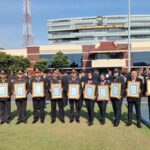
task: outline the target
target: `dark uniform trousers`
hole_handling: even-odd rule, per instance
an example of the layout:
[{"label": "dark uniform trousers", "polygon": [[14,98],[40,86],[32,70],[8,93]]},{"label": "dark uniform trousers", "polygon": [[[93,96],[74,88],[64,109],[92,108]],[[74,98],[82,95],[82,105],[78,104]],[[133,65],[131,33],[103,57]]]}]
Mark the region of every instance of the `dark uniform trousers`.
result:
[{"label": "dark uniform trousers", "polygon": [[106,110],[107,104],[109,102],[105,101],[97,101],[99,109],[100,109],[100,121],[101,123],[105,123]]},{"label": "dark uniform trousers", "polygon": [[[142,79],[138,78],[135,79],[137,80],[134,80],[140,82],[140,89],[141,91],[140,98],[132,98],[128,97],[127,99],[128,103],[128,123],[132,123],[132,117],[133,105],[135,105],[136,114],[137,124],[139,125],[141,122],[141,108],[140,110],[141,102],[141,98],[143,91],[143,86]],[[129,80],[130,81],[132,81],[131,77]],[[128,84],[128,81],[127,82]]]},{"label": "dark uniform trousers", "polygon": [[38,120],[39,116],[38,118],[38,110],[40,110],[40,117],[41,121],[44,121],[45,117],[45,111],[44,113],[45,103],[45,98],[33,98],[33,114],[34,120]]},{"label": "dark uniform trousers", "polygon": [[142,102],[135,100],[137,99],[134,100],[130,101],[132,102],[128,101],[128,122],[131,123],[132,123],[132,115],[133,105],[135,105],[136,114],[137,122],[139,125],[141,122],[141,116],[140,103]]},{"label": "dark uniform trousers", "polygon": [[115,119],[115,123],[120,123],[121,115],[122,106],[124,94],[125,94],[125,82],[123,78],[121,77],[116,77],[112,78],[111,82],[114,83],[120,83],[121,85],[121,98],[119,99],[115,98],[111,98],[111,100],[114,112]]},{"label": "dark uniform trousers", "polygon": [[[11,98],[0,98],[0,118],[1,122],[9,122],[10,121],[11,107]],[[10,79],[6,78],[5,79],[1,80],[3,79],[0,79],[0,83],[8,83],[8,90],[9,88],[8,93],[9,97],[11,97],[12,90],[11,86],[12,87]]]},{"label": "dark uniform trousers", "polygon": [[[74,118],[77,120],[79,120],[80,114],[80,99],[78,100],[69,100],[70,110],[70,115],[69,116],[70,120],[74,120]],[[75,111],[75,109],[76,109],[76,110]]]},{"label": "dark uniform trousers", "polygon": [[10,121],[10,116],[11,104],[10,100],[6,100],[8,101],[0,101],[0,116],[1,122],[5,122]]},{"label": "dark uniform trousers", "polygon": [[121,111],[123,100],[123,98],[119,99],[111,98],[111,100],[114,112],[115,118],[115,122],[118,122],[119,124],[121,117]]},{"label": "dark uniform trousers", "polygon": [[[104,124],[105,124],[105,123],[106,109],[108,101],[97,101],[98,106],[100,110],[100,122]],[[106,80],[102,80],[104,81],[100,81],[99,80],[98,85],[108,85],[108,87],[110,83]]]},{"label": "dark uniform trousers", "polygon": [[91,123],[93,123],[94,117],[94,109],[95,101],[93,100],[85,100],[86,106],[88,111],[89,121]]},{"label": "dark uniform trousers", "polygon": [[52,120],[56,120],[56,105],[58,102],[59,112],[59,119],[62,121],[64,121],[64,103],[62,99],[58,99],[56,100],[51,100],[51,118]]},{"label": "dark uniform trousers", "polygon": [[76,119],[74,120],[79,121],[80,116],[81,104],[81,93],[82,93],[80,80],[79,77],[75,77],[77,78],[70,78],[68,82],[68,84],[79,84],[80,86],[80,98],[78,99],[69,99],[70,110],[70,114],[69,115],[70,121]]},{"label": "dark uniform trousers", "polygon": [[27,99],[17,99],[16,102],[17,109],[18,121],[26,121],[27,117],[26,116],[26,111],[27,103]]}]

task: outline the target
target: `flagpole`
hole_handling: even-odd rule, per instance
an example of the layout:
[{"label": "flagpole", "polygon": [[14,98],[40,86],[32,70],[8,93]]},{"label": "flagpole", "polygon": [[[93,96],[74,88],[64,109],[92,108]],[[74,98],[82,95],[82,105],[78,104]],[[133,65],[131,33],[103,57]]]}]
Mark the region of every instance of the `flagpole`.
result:
[{"label": "flagpole", "polygon": [[131,36],[130,33],[130,26],[131,28],[130,19],[130,0],[128,0],[128,72],[130,72],[131,68],[131,49],[130,36]]}]

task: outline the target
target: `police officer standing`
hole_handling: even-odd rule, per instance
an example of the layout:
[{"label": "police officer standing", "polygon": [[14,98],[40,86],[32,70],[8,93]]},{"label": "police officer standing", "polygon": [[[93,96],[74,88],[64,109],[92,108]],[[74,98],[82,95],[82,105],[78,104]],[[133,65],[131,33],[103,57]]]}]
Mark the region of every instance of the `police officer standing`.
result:
[{"label": "police officer standing", "polygon": [[[88,126],[92,126],[93,125],[94,115],[94,108],[96,96],[96,91],[93,99],[85,99],[85,101],[88,112],[89,119],[88,120]],[[85,86],[87,84],[91,85],[95,85],[95,88],[97,83],[95,80],[94,80],[91,72],[89,72],[88,75],[87,79],[85,81]],[[84,85],[84,89],[83,93],[87,92],[85,91],[85,87]]]},{"label": "police officer standing", "polygon": [[125,91],[125,82],[123,78],[121,76],[120,78],[119,70],[117,69],[115,69],[114,72],[113,76],[114,75],[111,81],[111,83],[120,83],[121,85],[121,97],[117,98],[111,98],[111,100],[114,112],[115,118],[114,125],[115,127],[119,125],[121,117],[121,111],[123,99]]},{"label": "police officer standing", "polygon": [[[33,122],[31,123],[35,124],[38,120],[39,119],[38,114],[38,110],[40,110],[40,117],[41,123],[44,123],[45,117],[44,109],[45,107],[45,96],[47,91],[48,93],[48,87],[47,89],[46,83],[44,79],[41,75],[41,73],[40,69],[36,68],[34,69],[35,77],[31,80],[30,87],[30,91],[32,95],[33,103]],[[37,83],[39,82],[43,82],[44,86],[44,96],[42,97],[34,97],[33,93],[32,88],[33,83]]]},{"label": "police officer standing", "polygon": [[[108,101],[104,100],[106,101],[97,101],[100,111],[100,124],[103,125],[105,124],[105,121],[106,109]],[[100,78],[97,84],[98,87],[99,85],[102,86],[108,85],[109,87],[110,83],[110,82],[107,81],[104,73],[103,72],[100,76]]]},{"label": "police officer standing", "polygon": [[10,123],[10,119],[11,105],[11,91],[12,93],[11,89],[11,85],[10,81],[7,77],[7,72],[3,70],[0,72],[0,83],[7,83],[8,85],[8,97],[6,98],[2,98],[1,96],[0,101],[0,117],[1,121],[0,124],[6,123],[5,122],[9,124]]},{"label": "police officer standing", "polygon": [[[59,118],[62,123],[65,123],[64,118],[64,107],[63,98],[59,98],[61,99],[51,99],[51,123],[54,123],[56,120],[56,105],[58,102],[59,112]],[[56,69],[55,71],[54,69],[53,76],[50,81],[49,86],[50,87],[50,84],[61,84],[62,86],[62,79],[58,76],[60,76],[60,73],[58,69]],[[50,92],[52,93],[54,91],[50,88]],[[62,87],[61,92],[63,92],[63,88]]]},{"label": "police officer standing", "polygon": [[[80,123],[80,118],[79,120],[80,116],[80,107],[81,103],[80,98],[78,99],[69,99],[70,111],[70,116],[69,114],[70,122],[71,124],[74,120],[75,119],[77,123]],[[81,93],[81,85],[79,77],[77,75],[77,71],[74,69],[72,69],[71,76],[71,78],[69,78],[68,84],[79,84],[80,86],[80,95]],[[76,111],[75,113],[74,106],[76,110]],[[68,94],[69,96],[69,93]]]},{"label": "police officer standing", "polygon": [[[14,100],[16,101],[17,108],[18,122],[17,120],[16,124],[20,124],[22,122],[27,123],[26,109],[27,105],[27,97],[26,98],[22,98]],[[28,94],[30,90],[29,89],[29,82],[28,77],[27,79],[24,75],[24,70],[20,69],[17,71],[17,78],[15,79],[13,84],[24,83],[25,83],[26,88],[25,95],[27,96],[27,94]],[[13,94],[15,98],[16,95],[14,88],[14,85],[13,88]]]},{"label": "police officer standing", "polygon": [[[129,81],[136,82],[134,81],[140,82],[140,88],[138,92],[139,92],[140,96],[139,98],[128,97],[127,99],[128,105],[128,123],[125,125],[129,126],[132,125],[132,119],[133,105],[135,105],[136,112],[137,122],[137,127],[140,128],[141,128],[141,111],[140,107],[141,103],[141,98],[143,91],[143,84],[142,79],[138,78],[137,75],[137,70],[133,69],[132,71],[131,69],[131,76],[127,81],[127,86]],[[128,89],[126,89],[126,92],[128,92]]]}]

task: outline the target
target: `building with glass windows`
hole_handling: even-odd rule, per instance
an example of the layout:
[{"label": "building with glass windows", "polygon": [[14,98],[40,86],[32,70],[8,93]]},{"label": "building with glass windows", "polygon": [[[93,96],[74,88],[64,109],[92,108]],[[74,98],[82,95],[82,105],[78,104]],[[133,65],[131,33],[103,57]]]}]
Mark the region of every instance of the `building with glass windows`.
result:
[{"label": "building with glass windows", "polygon": [[[51,19],[47,21],[48,32],[48,36],[49,44],[53,45],[56,44],[56,45],[61,44],[71,44],[90,45],[94,45],[100,42],[107,41],[115,41],[116,44],[124,44],[128,42],[128,16],[126,15],[119,15],[117,16],[103,16],[87,17],[73,18],[55,19]],[[131,15],[131,42],[143,42],[150,41],[150,15]]]},{"label": "building with glass windows", "polygon": [[[97,44],[93,45],[87,45],[71,44],[63,45],[65,44],[59,45],[48,45],[28,47],[26,49],[10,50],[0,50],[0,52],[4,52],[11,55],[22,56],[26,57],[31,61],[31,65],[28,69],[29,73],[33,72],[33,69],[35,62],[42,58],[47,59],[49,62],[49,66],[51,69],[51,65],[50,61],[53,56],[58,52],[60,51],[65,55],[67,55],[70,62],[68,68],[72,68],[72,66],[76,65],[76,68],[86,70],[95,68],[102,71],[106,71],[108,69],[120,68],[125,73],[128,69],[128,44],[118,44],[113,41],[109,41],[107,42],[101,42]],[[137,68],[150,66],[150,42],[135,42],[131,43],[131,66],[133,69],[133,67]]]}]

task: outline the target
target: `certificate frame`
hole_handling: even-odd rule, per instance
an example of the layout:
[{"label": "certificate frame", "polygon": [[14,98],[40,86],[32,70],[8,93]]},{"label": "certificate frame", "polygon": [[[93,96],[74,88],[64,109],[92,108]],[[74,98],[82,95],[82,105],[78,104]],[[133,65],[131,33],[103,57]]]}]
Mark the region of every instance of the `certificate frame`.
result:
[{"label": "certificate frame", "polygon": [[[51,99],[62,99],[63,97],[61,89],[62,89],[62,84],[61,83],[58,83],[58,84],[52,84],[50,86],[51,89],[52,89],[52,92],[51,92]],[[53,90],[56,90],[56,88],[59,88],[60,92],[59,92],[59,95],[56,95],[54,93]],[[55,88],[55,89],[54,88]],[[57,90],[58,90],[58,89]]]},{"label": "certificate frame", "polygon": [[[128,91],[127,92],[127,97],[132,98],[139,98],[140,96],[139,89],[140,91],[140,82],[138,81],[128,81],[127,86]],[[130,95],[131,89],[130,90],[131,86],[133,86],[134,85],[138,86],[137,87],[136,91],[137,90],[136,92],[138,92],[133,95],[132,92]]]},{"label": "certificate frame", "polygon": [[0,89],[2,87],[6,88],[6,92],[5,90],[6,94],[5,96],[5,94],[3,95],[2,96],[0,92],[0,98],[9,98],[8,85],[8,83],[0,83]]},{"label": "certificate frame", "polygon": [[[107,85],[98,85],[98,90],[97,94],[98,92],[97,101],[109,101],[110,100],[109,91],[109,86]],[[107,91],[106,96],[107,97],[101,97],[100,93],[100,89],[101,90],[104,89],[105,91],[106,93]]]},{"label": "certificate frame", "polygon": [[[84,97],[84,99],[90,99],[90,100],[94,100],[94,96],[95,96],[96,85],[93,85],[93,84],[85,84],[85,90],[84,90],[85,91],[83,97]],[[92,90],[92,93],[91,93],[92,95],[88,95],[88,93],[90,93],[90,91],[89,90]],[[90,89],[90,88],[92,88]],[[89,90],[88,90],[89,89]]]},{"label": "certificate frame", "polygon": [[[26,87],[25,83],[15,83],[14,86],[14,90],[15,94],[16,94],[14,98],[17,99],[22,99],[27,98],[27,95],[25,94],[26,90]],[[23,89],[21,90],[25,90],[21,92],[23,92],[23,94],[22,95],[18,95],[17,96],[19,85],[21,89],[23,87]],[[20,92],[19,91],[19,93],[20,93]]]},{"label": "certificate frame", "polygon": [[[33,98],[40,97],[44,97],[44,82],[33,82],[32,85],[32,96]],[[35,86],[38,86],[36,85],[40,85],[42,90],[40,94],[39,94],[35,92]]]},{"label": "certificate frame", "polygon": [[[113,82],[115,83],[111,83],[110,97],[113,98],[121,98],[121,90],[122,86],[121,83]],[[117,92],[118,93],[114,93],[112,92],[116,89],[112,89],[115,88],[115,85],[118,89],[119,88]],[[118,88],[118,86],[119,86],[119,87]]]},{"label": "certificate frame", "polygon": [[[69,84],[68,87],[69,91],[68,89],[69,92],[68,94],[68,98],[69,100],[73,99],[77,100],[80,99],[80,85],[78,84]],[[75,95],[71,95],[71,88],[74,88],[72,87],[76,88],[77,94]]]},{"label": "certificate frame", "polygon": [[146,81],[147,87],[146,85],[147,89],[148,90],[146,90],[149,96],[150,94],[150,79],[147,79]]}]

